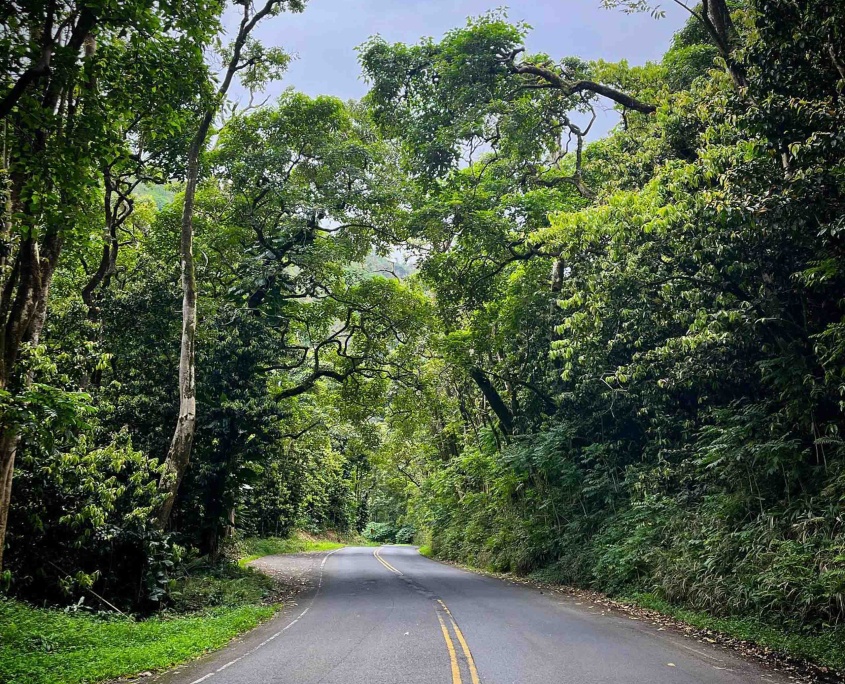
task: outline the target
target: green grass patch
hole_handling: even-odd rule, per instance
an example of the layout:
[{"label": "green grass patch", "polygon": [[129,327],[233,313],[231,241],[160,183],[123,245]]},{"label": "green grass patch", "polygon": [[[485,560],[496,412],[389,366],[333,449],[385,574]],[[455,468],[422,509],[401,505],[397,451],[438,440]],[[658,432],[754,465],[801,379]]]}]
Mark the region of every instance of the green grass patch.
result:
[{"label": "green grass patch", "polygon": [[[361,537],[352,542],[346,545],[354,546],[373,547],[379,547],[385,545],[380,542],[371,541]],[[393,545],[398,546],[398,544],[390,544]]]},{"label": "green grass patch", "polygon": [[272,616],[279,607],[265,604],[272,599],[276,584],[270,577],[251,569],[242,569],[230,563],[214,567],[195,566],[189,574],[179,580],[170,592],[167,612],[142,620],[131,617],[105,616],[84,612],[66,612],[60,609],[35,608],[14,600],[0,598],[0,682],[12,684],[87,684],[145,671],[164,669],[224,646],[228,641]]},{"label": "green grass patch", "polygon": [[424,545],[419,547],[419,553],[424,556],[430,558],[434,555],[430,545]]},{"label": "green grass patch", "polygon": [[301,537],[293,537],[289,538],[248,538],[243,540],[240,545],[241,561],[246,559],[253,560],[264,556],[319,551],[329,551],[342,548],[348,544],[340,542],[325,540],[314,540]]},{"label": "green grass patch", "polygon": [[221,647],[234,637],[254,627],[274,614],[276,607],[261,605],[221,606],[200,613],[178,616],[161,616],[139,621],[129,618],[101,617],[84,613],[66,613],[60,610],[35,608],[9,599],[0,599],[0,681],[10,684],[86,684],[150,670],[163,669],[194,658],[208,651]]},{"label": "green grass patch", "polygon": [[247,567],[249,563],[262,557],[262,555],[258,554],[251,554],[253,555],[244,556],[238,559],[237,563],[239,567],[243,568]]},{"label": "green grass patch", "polygon": [[275,581],[270,577],[253,569],[241,567],[228,563],[214,568],[205,568],[200,572],[194,572],[179,580],[169,594],[169,607],[173,612],[182,613],[196,612],[218,607],[234,607],[260,604],[268,601],[276,587]]},{"label": "green grass patch", "polygon": [[379,543],[369,541],[357,535],[340,536],[335,539],[330,539],[313,537],[304,533],[298,533],[293,536],[285,538],[274,537],[266,538],[247,538],[238,542],[238,564],[244,568],[249,562],[265,556],[308,552],[331,551],[351,545],[358,546],[380,546]]},{"label": "green grass patch", "polygon": [[639,606],[666,614],[700,629],[707,629],[725,634],[731,637],[757,644],[794,658],[806,660],[815,664],[841,671],[845,670],[845,625],[832,626],[816,632],[806,633],[799,630],[790,630],[766,624],[757,619],[748,617],[715,617],[703,612],[691,610],[673,605],[651,594],[639,594],[625,600]]}]

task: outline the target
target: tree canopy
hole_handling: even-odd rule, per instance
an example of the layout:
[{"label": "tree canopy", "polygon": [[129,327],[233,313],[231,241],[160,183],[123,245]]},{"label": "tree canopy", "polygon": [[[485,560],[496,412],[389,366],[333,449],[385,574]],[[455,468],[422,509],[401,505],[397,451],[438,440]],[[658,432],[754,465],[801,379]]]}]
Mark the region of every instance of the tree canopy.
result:
[{"label": "tree canopy", "polygon": [[[845,227],[845,10],[839,2],[707,1],[694,7],[661,61],[640,66],[526,52],[530,28],[495,10],[434,39],[407,46],[372,37],[358,51],[369,92],[359,103],[285,90],[276,100],[239,109],[225,98],[233,78],[255,93],[287,66],[287,53],[258,43],[251,30],[282,11],[308,11],[301,2],[238,4],[242,20],[230,46],[222,46],[219,3],[15,3],[0,13],[4,217],[0,242],[0,495],[0,538],[5,588],[19,597],[62,603],[92,589],[122,609],[145,613],[173,603],[173,577],[197,558],[223,563],[231,539],[333,529],[428,544],[441,557],[620,594],[645,593],[721,615],[757,615],[777,624],[816,629],[845,619],[843,398],[845,379],[843,231]],[[620,124],[599,140],[591,135],[597,106],[615,106]],[[652,3],[606,1],[608,8],[661,13]]]}]

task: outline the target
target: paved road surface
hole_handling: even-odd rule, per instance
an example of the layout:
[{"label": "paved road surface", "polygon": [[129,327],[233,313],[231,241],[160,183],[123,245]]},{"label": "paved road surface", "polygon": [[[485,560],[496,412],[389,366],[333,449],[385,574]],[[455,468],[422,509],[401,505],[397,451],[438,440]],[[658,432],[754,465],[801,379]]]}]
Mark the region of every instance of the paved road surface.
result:
[{"label": "paved road surface", "polygon": [[[703,644],[625,617],[578,605],[571,599],[471,573],[426,559],[410,547],[385,546],[380,548],[347,547],[322,558],[317,564],[315,588],[292,607],[235,645],[161,678],[161,684],[413,684],[647,684],[785,682],[786,678],[759,668],[722,649]],[[273,557],[264,560],[272,566]]]}]

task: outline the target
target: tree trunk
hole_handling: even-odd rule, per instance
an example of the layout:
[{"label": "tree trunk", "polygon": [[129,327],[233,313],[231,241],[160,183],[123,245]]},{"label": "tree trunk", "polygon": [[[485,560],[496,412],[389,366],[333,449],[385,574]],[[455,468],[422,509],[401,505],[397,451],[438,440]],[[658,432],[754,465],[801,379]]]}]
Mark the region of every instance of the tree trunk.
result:
[{"label": "tree trunk", "polygon": [[0,437],[0,570],[2,566],[6,531],[9,513],[14,469],[14,464],[18,440],[17,434],[12,430],[6,427]]},{"label": "tree trunk", "polygon": [[88,310],[88,319],[91,323],[97,320],[99,309],[95,301],[94,293],[100,285],[106,281],[116,270],[118,244],[116,232],[117,228],[117,210],[120,204],[112,208],[112,191],[110,185],[109,173],[107,169],[104,173],[105,186],[104,201],[104,217],[103,244],[100,261],[97,268],[81,291],[81,296]]},{"label": "tree trunk", "polygon": [[229,511],[228,518],[228,524],[226,527],[226,537],[231,539],[235,537],[236,531],[236,508],[233,504]]},{"label": "tree trunk", "polygon": [[206,125],[205,120],[192,145],[189,155],[187,184],[182,215],[180,247],[181,255],[181,275],[183,294],[182,316],[183,320],[182,328],[179,369],[179,389],[180,405],[177,423],[165,463],[165,469],[159,484],[159,490],[165,495],[156,517],[160,529],[166,528],[175,501],[179,486],[189,463],[196,424],[195,344],[197,319],[197,304],[196,279],[193,255],[193,213],[196,188],[198,182],[199,154],[204,144],[210,122]]},{"label": "tree trunk", "polygon": [[[556,258],[553,263],[550,282],[550,288],[552,292],[561,292],[563,283],[565,270],[563,262],[560,258]],[[552,301],[552,307],[557,305]]]},{"label": "tree trunk", "polygon": [[[60,232],[65,226],[43,225],[43,216],[33,215],[26,198],[32,190],[23,191],[34,182],[30,170],[13,170],[12,157],[7,136],[23,135],[29,147],[23,147],[35,158],[44,151],[49,136],[72,129],[73,114],[61,111],[59,104],[63,98],[71,99],[74,88],[75,69],[51,69],[51,59],[58,46],[69,55],[76,55],[99,19],[90,8],[82,8],[75,17],[75,21],[57,32],[53,30],[55,3],[50,3],[41,31],[44,38],[40,57],[18,80],[0,103],[0,117],[3,121],[2,165],[5,170],[2,226],[0,230],[0,389],[18,391],[33,382],[31,373],[21,374],[17,363],[24,344],[37,345],[46,319],[50,286],[62,247]],[[18,427],[4,422],[0,427],[0,568],[2,568],[6,529],[8,524],[15,458],[20,438]],[[40,108],[48,120],[57,119],[57,126],[37,127],[13,109],[28,88],[41,101]],[[48,187],[53,187],[52,180],[48,177],[38,179]],[[93,44],[85,52],[86,61],[93,56]],[[64,45],[57,41],[59,36],[67,37]],[[13,223],[18,223],[21,230],[13,232]]]},{"label": "tree trunk", "polygon": [[[15,367],[21,346],[25,343],[37,345],[46,319],[48,297],[53,274],[59,258],[62,243],[55,233],[45,236],[43,248],[39,250],[37,242],[28,239],[19,249],[26,251],[18,254],[18,261],[23,264],[16,274],[29,274],[16,280],[12,279],[5,284],[8,292],[16,288],[15,305],[11,307],[2,339],[4,343],[3,355],[4,359],[3,372],[0,378],[0,388],[6,389],[14,380]],[[6,532],[10,508],[15,459],[20,437],[14,425],[3,425],[0,429],[0,569],[2,569]],[[30,372],[21,381],[25,387],[33,381],[32,376]]]},{"label": "tree trunk", "polygon": [[470,375],[475,382],[490,405],[499,420],[502,431],[506,436],[512,434],[513,426],[513,416],[499,393],[495,388],[481,369],[473,367],[470,371]]},{"label": "tree trunk", "polygon": [[243,15],[223,81],[218,89],[214,102],[204,114],[189,151],[185,196],[182,216],[180,245],[183,298],[183,319],[179,371],[179,385],[180,407],[177,423],[165,463],[165,470],[159,482],[159,491],[165,496],[157,513],[157,523],[160,529],[164,529],[168,523],[181,481],[189,463],[196,425],[195,343],[197,320],[197,303],[196,280],[192,247],[193,243],[193,212],[199,172],[199,158],[205,148],[209,130],[224,100],[236,72],[244,66],[240,62],[242,50],[251,32],[259,21],[274,12],[281,0],[267,0],[262,8],[253,15],[251,2],[243,5]]},{"label": "tree trunk", "polygon": [[720,54],[725,61],[728,72],[737,88],[743,88],[747,86],[747,79],[744,69],[733,57],[733,42],[735,35],[735,31],[726,0],[702,0],[701,13],[690,10],[692,14],[702,22],[713,40]]}]

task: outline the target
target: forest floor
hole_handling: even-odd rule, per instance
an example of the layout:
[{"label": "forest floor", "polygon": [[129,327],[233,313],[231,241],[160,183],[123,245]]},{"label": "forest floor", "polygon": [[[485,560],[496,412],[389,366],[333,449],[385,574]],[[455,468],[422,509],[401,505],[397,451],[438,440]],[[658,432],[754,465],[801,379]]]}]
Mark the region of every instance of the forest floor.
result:
[{"label": "forest floor", "polygon": [[[141,679],[225,646],[233,639],[271,618],[285,605],[292,603],[300,592],[307,588],[312,559],[317,563],[323,554],[307,552],[326,551],[347,545],[336,536],[328,538],[299,533],[288,539],[246,539],[237,546],[238,561],[213,568],[197,568],[179,580],[167,609],[146,618],[99,612],[91,608],[71,610],[59,607],[40,608],[0,596],[0,682],[7,684],[87,684],[131,676]],[[267,573],[260,560],[263,555],[298,554],[289,571]]]},{"label": "forest floor", "polygon": [[656,627],[659,631],[671,630],[700,643],[720,645],[740,653],[748,659],[760,661],[792,676],[796,681],[838,684],[845,683],[845,625],[832,626],[822,632],[804,633],[768,624],[752,617],[718,617],[671,604],[651,594],[637,594],[630,596],[613,598],[600,592],[572,587],[544,577],[542,570],[527,577],[508,573],[502,573],[437,558],[428,545],[419,549],[422,555],[476,573],[535,588],[542,592],[564,595],[575,601],[577,605],[592,605],[599,609],[626,615],[631,619],[642,621]]}]

